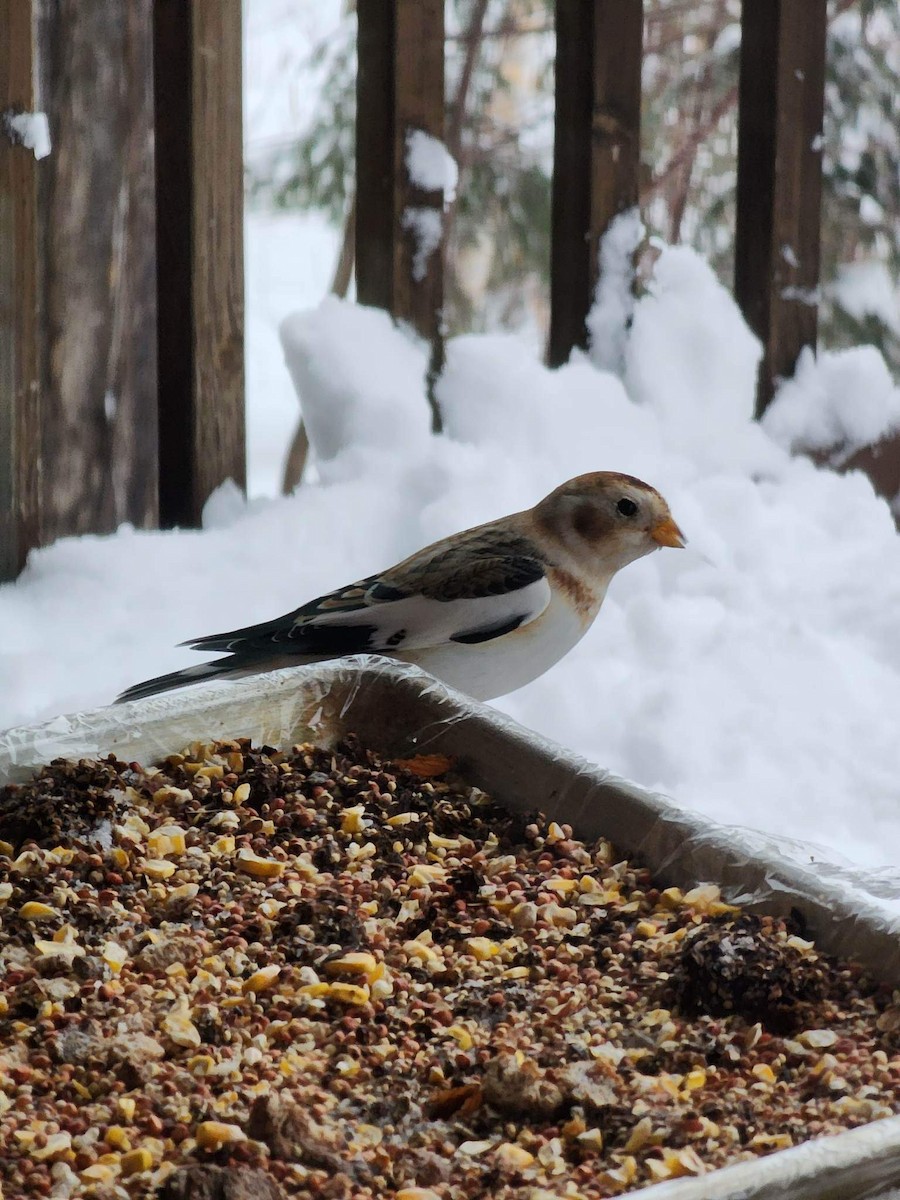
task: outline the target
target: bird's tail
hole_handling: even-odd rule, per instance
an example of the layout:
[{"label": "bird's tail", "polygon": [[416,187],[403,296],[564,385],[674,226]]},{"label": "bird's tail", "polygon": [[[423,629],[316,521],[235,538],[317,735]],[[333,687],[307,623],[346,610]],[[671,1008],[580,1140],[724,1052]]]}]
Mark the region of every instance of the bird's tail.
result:
[{"label": "bird's tail", "polygon": [[115,704],[145,698],[159,693],[231,674],[239,664],[235,663],[235,655],[226,658],[196,665],[150,679],[132,686],[117,697]]}]

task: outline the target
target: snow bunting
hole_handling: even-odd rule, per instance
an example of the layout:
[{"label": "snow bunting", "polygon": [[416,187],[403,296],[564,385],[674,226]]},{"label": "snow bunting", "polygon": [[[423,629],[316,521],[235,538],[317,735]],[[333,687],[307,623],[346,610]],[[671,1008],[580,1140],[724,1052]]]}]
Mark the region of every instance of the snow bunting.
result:
[{"label": "snow bunting", "polygon": [[226,658],[177,671],[130,687],[118,701],[137,699],[218,676],[234,677],[369,652],[416,664],[457,689],[483,700],[506,694],[535,679],[566,654],[581,639],[597,615],[612,577],[625,565],[661,547],[683,547],[686,542],[661,494],[633,476],[599,471],[567,481],[531,509],[487,523],[434,543],[388,570],[332,592],[272,621],[183,643],[197,650],[229,653]]}]

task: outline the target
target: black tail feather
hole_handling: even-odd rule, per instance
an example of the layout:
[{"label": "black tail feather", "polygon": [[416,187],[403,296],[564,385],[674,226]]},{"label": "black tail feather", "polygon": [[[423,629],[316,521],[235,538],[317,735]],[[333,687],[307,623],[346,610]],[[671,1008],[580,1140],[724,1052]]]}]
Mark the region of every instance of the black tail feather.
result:
[{"label": "black tail feather", "polygon": [[229,658],[193,666],[144,681],[128,688],[116,698],[116,704],[145,698],[159,693],[202,682],[220,676],[228,674],[236,667],[233,658]]}]

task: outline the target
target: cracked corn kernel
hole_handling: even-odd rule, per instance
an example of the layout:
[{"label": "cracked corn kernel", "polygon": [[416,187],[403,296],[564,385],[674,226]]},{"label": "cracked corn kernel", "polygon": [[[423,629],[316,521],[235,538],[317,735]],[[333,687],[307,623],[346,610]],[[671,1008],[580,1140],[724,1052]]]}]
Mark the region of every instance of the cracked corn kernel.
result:
[{"label": "cracked corn kernel", "polygon": [[124,1154],[120,1162],[122,1176],[129,1176],[150,1170],[153,1164],[153,1157],[150,1151],[142,1146]]},{"label": "cracked corn kernel", "polygon": [[701,1068],[697,1068],[688,1072],[684,1078],[684,1085],[690,1091],[697,1090],[705,1086],[707,1079],[707,1072]]},{"label": "cracked corn kernel", "polygon": [[194,1135],[199,1146],[212,1151],[218,1150],[225,1146],[246,1140],[246,1136],[241,1128],[234,1124],[211,1120],[202,1122],[197,1127]]},{"label": "cracked corn kernel", "polygon": [[523,1147],[515,1143],[506,1142],[499,1145],[496,1150],[496,1156],[499,1166],[509,1171],[520,1171],[531,1165],[535,1160],[534,1156]]},{"label": "cracked corn kernel", "polygon": [[370,983],[381,977],[384,973],[385,967],[371,953],[362,951],[350,951],[337,958],[326,961],[323,967],[324,973],[329,976],[353,975],[362,975]]},{"label": "cracked corn kernel", "polygon": [[446,1033],[456,1041],[462,1051],[470,1050],[474,1043],[471,1034],[461,1025],[455,1024],[447,1028]]},{"label": "cracked corn kernel", "polygon": [[265,990],[273,985],[279,977],[281,970],[279,965],[270,965],[259,969],[243,981],[241,990],[245,993],[251,992],[258,993]]},{"label": "cracked corn kernel", "polygon": [[368,985],[358,985],[342,982],[337,982],[326,985],[327,989],[326,996],[343,1004],[354,1006],[367,1004],[371,994]]},{"label": "cracked corn kernel", "polygon": [[112,1125],[107,1130],[105,1137],[107,1144],[118,1150],[126,1152],[131,1149],[130,1141],[126,1130],[122,1127],[118,1125]]},{"label": "cracked corn kernel", "polygon": [[251,789],[249,784],[245,782],[241,784],[234,790],[233,799],[236,806],[244,803],[249,798]]},{"label": "cracked corn kernel", "polygon": [[239,869],[256,878],[273,879],[280,877],[285,868],[285,863],[281,861],[260,857],[248,849],[244,848],[238,853],[237,864]]},{"label": "cracked corn kernel", "polygon": [[341,831],[347,833],[355,833],[363,831],[365,827],[364,821],[365,805],[361,804],[344,809],[341,820]]},{"label": "cracked corn kernel", "polygon": [[60,916],[59,911],[51,906],[37,901],[29,901],[21,906],[18,914],[21,919],[28,921],[33,921],[42,920]]},{"label": "cracked corn kernel", "polygon": [[635,937],[643,939],[652,938],[658,932],[657,927],[653,922],[644,920],[637,922],[634,932]]},{"label": "cracked corn kernel", "polygon": [[485,937],[479,936],[475,936],[465,939],[465,946],[468,952],[474,956],[477,961],[485,961],[500,953],[500,948],[496,943]]},{"label": "cracked corn kernel", "polygon": [[108,941],[103,945],[102,956],[103,960],[113,973],[118,973],[122,968],[128,959],[128,953],[124,948],[114,941]]},{"label": "cracked corn kernel", "polygon": [[772,1084],[776,1082],[776,1076],[770,1065],[765,1063],[756,1063],[752,1069],[752,1074],[759,1080]]},{"label": "cracked corn kernel", "polygon": [[117,1107],[122,1118],[129,1122],[133,1120],[136,1108],[136,1102],[132,1097],[120,1096],[117,1101]]},{"label": "cracked corn kernel", "polygon": [[164,880],[170,878],[175,872],[176,868],[174,864],[164,859],[148,858],[144,863],[142,867],[140,868],[147,877],[154,880]]},{"label": "cracked corn kernel", "polygon": [[395,1200],[440,1200],[439,1194],[429,1188],[414,1186],[401,1188],[395,1195]]}]

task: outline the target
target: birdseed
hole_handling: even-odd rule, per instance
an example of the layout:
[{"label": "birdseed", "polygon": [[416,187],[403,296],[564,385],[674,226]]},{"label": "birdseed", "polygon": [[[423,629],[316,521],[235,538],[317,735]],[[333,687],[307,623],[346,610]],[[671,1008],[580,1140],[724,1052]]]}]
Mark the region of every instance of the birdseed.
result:
[{"label": "birdseed", "polygon": [[715,886],[659,889],[640,863],[621,859],[607,840],[583,844],[566,824],[510,813],[433,758],[391,764],[349,739],[333,752],[306,745],[282,752],[240,741],[193,746],[152,769],[114,760],[52,763],[30,784],[0,788],[0,1179],[3,1197],[196,1198],[461,1200],[486,1194],[499,1200],[594,1199],[751,1158],[900,1112],[900,996],[818,951],[798,921],[755,916],[725,904]]}]

